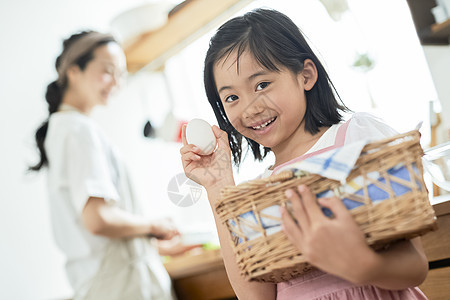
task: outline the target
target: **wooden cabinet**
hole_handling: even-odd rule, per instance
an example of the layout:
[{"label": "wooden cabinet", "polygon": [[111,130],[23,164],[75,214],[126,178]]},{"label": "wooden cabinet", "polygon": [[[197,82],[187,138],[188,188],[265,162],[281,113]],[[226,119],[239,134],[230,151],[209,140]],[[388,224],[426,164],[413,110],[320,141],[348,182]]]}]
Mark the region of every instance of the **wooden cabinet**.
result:
[{"label": "wooden cabinet", "polygon": [[433,269],[429,271],[426,281],[420,286],[421,290],[425,293],[429,300],[448,300],[450,297],[450,267],[445,267],[443,268]]},{"label": "wooden cabinet", "polygon": [[422,237],[422,241],[424,246],[425,252],[430,263],[430,270],[424,283],[420,287],[430,300],[446,300],[450,299],[450,200],[433,205],[437,216],[438,230],[434,232],[429,233]]}]

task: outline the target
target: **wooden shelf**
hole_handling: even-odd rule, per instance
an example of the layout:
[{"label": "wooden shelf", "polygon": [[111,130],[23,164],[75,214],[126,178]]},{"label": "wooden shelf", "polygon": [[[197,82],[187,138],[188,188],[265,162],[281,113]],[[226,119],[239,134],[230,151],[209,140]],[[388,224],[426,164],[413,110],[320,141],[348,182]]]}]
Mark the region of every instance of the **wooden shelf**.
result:
[{"label": "wooden shelf", "polygon": [[133,73],[145,67],[151,69],[157,69],[162,67],[167,59],[177,53],[202,35],[215,27],[254,0],[222,0],[218,1],[204,0],[186,0],[177,11],[169,15],[168,22],[162,27],[157,30],[143,34],[129,45],[124,45],[124,49],[127,61],[128,72]]},{"label": "wooden shelf", "polygon": [[431,12],[431,9],[437,5],[436,0],[407,0],[410,10],[413,21],[420,41],[422,45],[448,45],[450,36],[450,19],[442,23],[436,24],[434,17]]},{"label": "wooden shelf", "polygon": [[449,38],[450,36],[450,19],[447,19],[446,21],[442,23],[432,24],[431,27],[431,31],[433,35],[433,36],[440,37],[444,37]]}]

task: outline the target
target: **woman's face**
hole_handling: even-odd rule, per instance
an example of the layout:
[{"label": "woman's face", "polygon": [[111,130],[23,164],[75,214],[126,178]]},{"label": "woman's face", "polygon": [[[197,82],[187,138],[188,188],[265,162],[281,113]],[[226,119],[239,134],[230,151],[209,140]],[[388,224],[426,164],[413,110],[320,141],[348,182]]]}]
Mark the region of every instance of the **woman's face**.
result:
[{"label": "woman's face", "polygon": [[294,74],[286,68],[280,68],[279,72],[267,70],[260,65],[250,53],[244,52],[239,59],[239,69],[236,65],[236,52],[217,62],[214,68],[214,77],[219,95],[229,121],[238,132],[262,145],[275,151],[277,147],[285,145],[299,131],[304,132],[304,117],[306,109],[306,102],[303,73]]},{"label": "woman's face", "polygon": [[72,86],[86,103],[88,105],[92,107],[96,105],[105,105],[110,97],[117,89],[126,72],[126,62],[124,53],[120,46],[117,43],[111,42],[102,46],[101,46],[94,50],[93,60],[89,61],[84,70],[80,70],[75,80],[71,82]]}]

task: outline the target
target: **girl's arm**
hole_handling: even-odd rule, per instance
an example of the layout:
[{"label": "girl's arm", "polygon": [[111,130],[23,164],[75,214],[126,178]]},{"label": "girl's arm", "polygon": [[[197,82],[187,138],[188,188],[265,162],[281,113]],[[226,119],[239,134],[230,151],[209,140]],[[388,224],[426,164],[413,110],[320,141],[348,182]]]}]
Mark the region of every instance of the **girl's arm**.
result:
[{"label": "girl's arm", "polygon": [[[238,298],[243,300],[248,299],[253,299],[257,300],[262,299],[276,299],[276,284],[253,282],[249,282],[240,275],[240,270],[236,262],[236,258],[230,243],[230,234],[225,225],[221,222],[214,209],[213,210],[216,226],[218,233],[221,247],[221,251],[229,280]],[[220,189],[218,188],[208,190],[208,197],[212,204],[218,197]]]},{"label": "girl's arm", "polygon": [[90,197],[87,202],[82,212],[82,219],[85,226],[92,234],[103,236],[110,238],[122,238],[138,236],[151,235],[159,239],[169,239],[179,234],[172,223],[168,219],[154,220],[150,220],[141,216],[127,212],[118,207],[110,205],[102,198]]},{"label": "girl's arm", "polygon": [[428,270],[428,263],[422,247],[420,236],[411,240],[399,242],[393,245],[387,250],[380,252],[372,252],[372,257],[368,263],[369,267],[362,275],[358,283],[363,284],[371,284],[386,289],[396,290],[420,285],[426,278]]},{"label": "girl's arm", "polygon": [[376,252],[367,245],[363,233],[338,197],[317,199],[321,205],[330,209],[335,217],[332,219],[325,217],[316,201],[316,198],[306,186],[302,185],[295,191],[291,190],[286,192],[286,196],[292,201],[294,214],[298,222],[294,221],[286,210],[282,209],[283,229],[292,243],[298,247],[307,261],[326,272],[345,279],[356,284],[368,284],[377,286],[381,288],[396,290],[416,286],[423,282],[427,274],[428,268],[427,261],[419,238],[408,241],[399,242],[390,246],[387,250]]},{"label": "girl's arm", "polygon": [[224,186],[235,185],[231,165],[231,155],[228,142],[227,134],[216,126],[213,126],[213,130],[219,145],[213,154],[206,156],[198,156],[199,150],[192,145],[187,144],[185,136],[185,126],[183,126],[182,133],[183,146],[180,151],[182,158],[183,167],[187,177],[204,186],[207,191],[209,200],[214,216],[220,242],[222,255],[229,280],[237,297],[244,300],[247,299],[255,300],[264,299],[276,299],[276,285],[268,283],[250,282],[240,275],[240,271],[237,265],[233,251],[230,244],[230,234],[227,228],[220,220],[215,211],[215,204],[218,200],[220,196],[220,191]]}]

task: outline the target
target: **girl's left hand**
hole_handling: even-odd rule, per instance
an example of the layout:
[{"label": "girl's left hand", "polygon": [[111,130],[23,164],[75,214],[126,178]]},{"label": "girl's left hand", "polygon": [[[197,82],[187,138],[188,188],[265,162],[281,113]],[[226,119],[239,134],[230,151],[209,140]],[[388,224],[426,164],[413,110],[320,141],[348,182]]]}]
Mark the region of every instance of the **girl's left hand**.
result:
[{"label": "girl's left hand", "polygon": [[367,267],[363,267],[367,264],[367,258],[375,253],[366,243],[364,235],[341,200],[336,197],[330,198],[321,198],[317,200],[321,205],[328,208],[333,212],[334,218],[329,218],[324,215],[320,207],[317,203],[316,198],[306,185],[301,185],[297,187],[298,194],[293,190],[286,190],[286,197],[292,202],[294,216],[297,221],[297,224],[285,209],[281,207],[282,223],[283,230],[289,239],[300,251],[307,261],[316,267],[326,272],[354,282],[358,277],[362,270],[367,271]]}]

